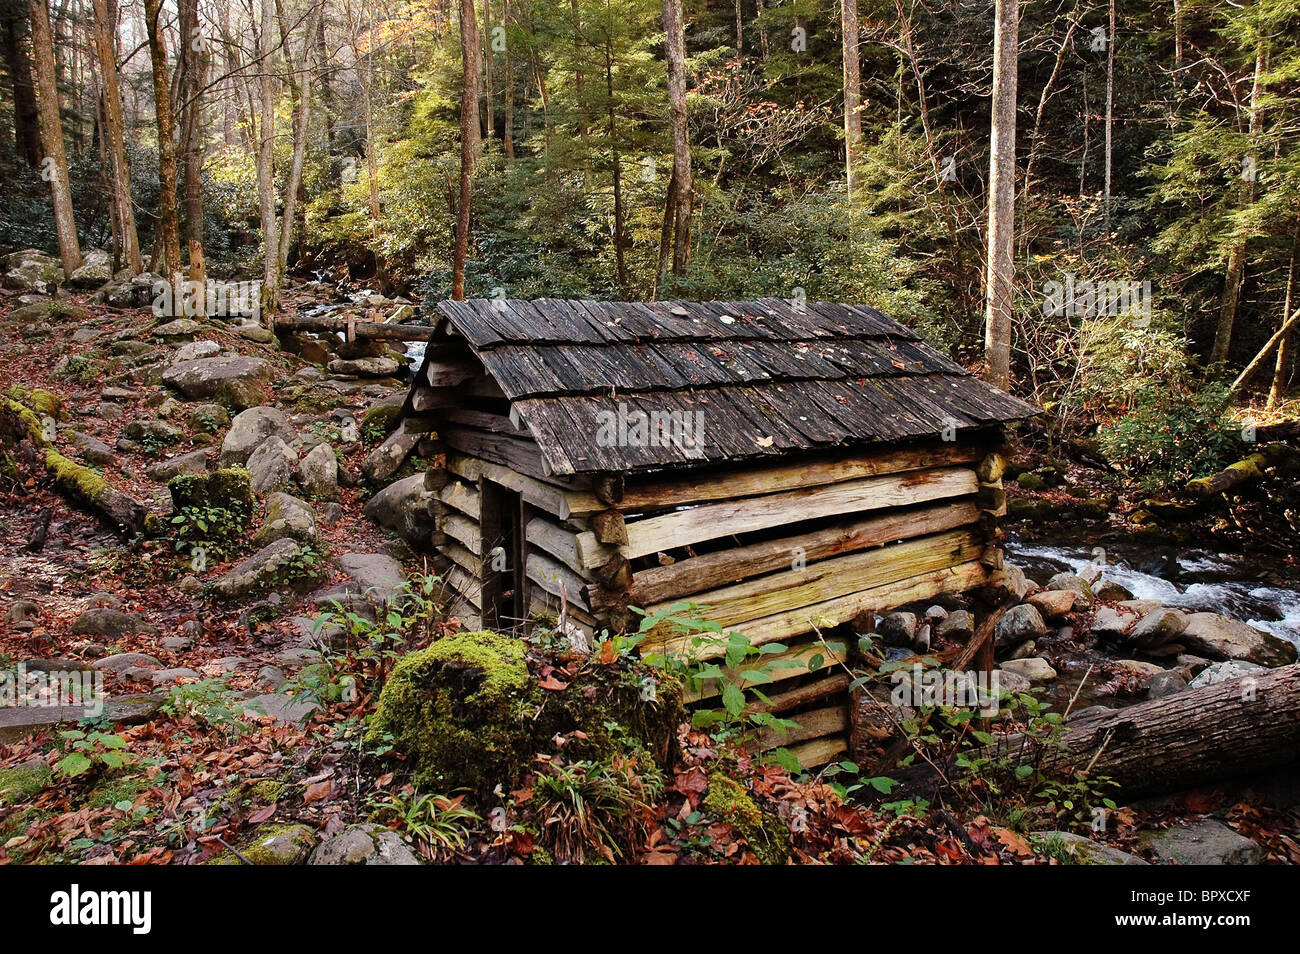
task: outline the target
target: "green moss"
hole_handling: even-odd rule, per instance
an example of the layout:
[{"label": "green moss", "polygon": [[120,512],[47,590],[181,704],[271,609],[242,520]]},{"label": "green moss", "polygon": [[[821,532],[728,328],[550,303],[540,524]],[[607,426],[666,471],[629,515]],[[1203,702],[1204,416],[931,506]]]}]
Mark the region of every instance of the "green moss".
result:
[{"label": "green moss", "polygon": [[1040,477],[1031,473],[1022,473],[1016,478],[1017,482],[1021,488],[1032,492],[1043,490],[1047,483]]},{"label": "green moss", "polygon": [[11,768],[0,770],[0,803],[11,804],[27,800],[40,793],[53,779],[53,773],[46,763],[33,760]]},{"label": "green moss", "polygon": [[252,794],[258,799],[268,803],[277,801],[284,791],[286,786],[282,781],[267,779],[255,783],[251,788]]},{"label": "green moss", "polygon": [[731,825],[736,834],[743,838],[762,864],[784,864],[790,856],[790,832],[778,819],[768,819],[741,784],[720,772],[716,771],[709,776],[709,786],[702,806],[708,815]]},{"label": "green moss", "polygon": [[108,485],[100,473],[90,468],[72,461],[50,447],[45,450],[45,466],[60,491],[73,500],[91,506],[98,501]]},{"label": "green moss", "polygon": [[62,403],[60,398],[50,391],[43,389],[36,389],[28,390],[16,384],[9,387],[8,396],[42,417],[60,418],[62,413]]},{"label": "green moss", "polygon": [[[684,718],[680,683],[645,665],[628,661],[615,665],[586,667],[566,690],[544,693],[530,669],[525,642],[487,631],[452,635],[400,660],[386,683],[366,736],[372,745],[388,743],[411,762],[417,786],[442,793],[464,787],[483,795],[499,784],[509,790],[530,770],[536,753],[554,751],[553,737],[578,732],[564,749],[567,758],[598,760],[643,749],[662,766],[670,763],[678,726]],[[646,680],[654,680],[655,693],[645,693]]]},{"label": "green moss", "polygon": [[295,865],[303,863],[315,844],[315,831],[305,824],[289,824],[278,826],[265,826],[257,830],[251,838],[237,848],[239,856],[229,850],[215,856],[206,863],[217,865],[238,865],[247,862],[257,866]]},{"label": "green moss", "polygon": [[91,792],[85,803],[89,808],[111,808],[120,802],[134,802],[149,786],[147,780],[137,775],[114,775],[101,780]]},{"label": "green moss", "polygon": [[367,442],[379,442],[397,427],[401,414],[401,404],[381,403],[366,410],[362,416],[360,424],[360,433]]}]

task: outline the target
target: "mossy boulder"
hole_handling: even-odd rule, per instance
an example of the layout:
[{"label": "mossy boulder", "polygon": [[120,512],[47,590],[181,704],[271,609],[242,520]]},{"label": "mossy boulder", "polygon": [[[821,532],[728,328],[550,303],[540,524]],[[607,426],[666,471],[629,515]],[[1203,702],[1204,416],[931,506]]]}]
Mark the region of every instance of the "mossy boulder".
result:
[{"label": "mossy boulder", "polygon": [[222,468],[210,473],[184,474],[173,478],[168,483],[174,515],[180,513],[187,508],[225,510],[244,527],[250,523],[257,509],[257,502],[252,490],[248,471],[241,468]]},{"label": "mossy boulder", "polygon": [[365,411],[360,422],[360,432],[366,440],[374,442],[380,441],[396,428],[401,416],[402,400],[385,399],[374,404]]},{"label": "mossy boulder", "polygon": [[730,824],[735,834],[743,839],[762,864],[785,864],[789,859],[791,847],[790,831],[777,816],[764,813],[742,784],[719,771],[715,771],[709,777],[709,786],[702,804],[705,813],[716,820]]},{"label": "mossy boulder", "polygon": [[373,744],[389,743],[411,763],[417,786],[444,793],[465,787],[483,796],[499,785],[509,791],[531,770],[535,754],[554,752],[553,737],[578,732],[564,748],[567,758],[600,760],[634,749],[644,749],[660,767],[667,767],[674,757],[677,727],[685,717],[679,682],[637,661],[583,667],[562,691],[542,690],[536,669],[540,661],[522,640],[487,631],[445,636],[426,649],[406,655],[395,667],[382,692],[366,737]]},{"label": "mossy boulder", "polygon": [[316,843],[315,831],[303,823],[277,826],[263,826],[235,852],[225,852],[213,857],[209,863],[220,865],[234,865],[246,863],[259,866],[296,865],[304,863]]}]

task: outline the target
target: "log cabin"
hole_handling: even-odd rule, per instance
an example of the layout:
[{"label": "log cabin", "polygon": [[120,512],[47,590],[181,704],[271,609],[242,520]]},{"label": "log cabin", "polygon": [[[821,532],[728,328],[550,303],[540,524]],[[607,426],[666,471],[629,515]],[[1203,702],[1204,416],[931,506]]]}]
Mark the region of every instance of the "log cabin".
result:
[{"label": "log cabin", "polygon": [[[425,490],[435,495],[436,529],[431,542],[465,625],[510,629],[536,617],[560,619],[587,632],[636,632],[642,619],[680,604],[763,650],[765,708],[799,722],[799,729],[760,741],[760,747],[785,746],[809,767],[841,755],[850,718],[843,652],[825,633],[869,629],[875,613],[983,586],[1002,566],[996,518],[1005,512],[1000,451],[1005,424],[1036,414],[1035,408],[983,383],[876,309],[859,305],[777,300],[643,303],[493,299],[443,302],[402,412],[402,428],[422,435],[434,467],[425,474]],[[721,656],[722,647],[661,623],[640,642],[640,651]],[[704,685],[697,699],[719,691]]]}]

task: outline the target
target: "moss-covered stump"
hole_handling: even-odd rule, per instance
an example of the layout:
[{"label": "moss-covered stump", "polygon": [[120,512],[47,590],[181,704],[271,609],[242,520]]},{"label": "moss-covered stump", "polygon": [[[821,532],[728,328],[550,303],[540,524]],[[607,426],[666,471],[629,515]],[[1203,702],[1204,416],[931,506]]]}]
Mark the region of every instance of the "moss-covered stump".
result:
[{"label": "moss-covered stump", "polygon": [[743,839],[762,864],[783,864],[788,861],[791,849],[791,837],[788,827],[775,815],[765,815],[743,785],[718,770],[709,775],[709,786],[702,804],[705,812],[714,819],[729,824],[736,835]]},{"label": "moss-covered stump", "polygon": [[484,796],[499,784],[508,792],[532,769],[535,755],[555,753],[555,735],[571,736],[564,748],[566,758],[599,761],[633,750],[646,750],[660,767],[667,768],[675,756],[677,726],[685,719],[680,683],[658,670],[624,658],[610,665],[585,665],[569,682],[563,674],[546,679],[547,685],[568,684],[561,690],[542,689],[539,671],[547,661],[519,639],[485,631],[447,636],[426,649],[407,655],[397,664],[384,687],[367,736],[372,744],[389,744],[409,761],[417,785],[430,791],[449,792],[465,788]]}]

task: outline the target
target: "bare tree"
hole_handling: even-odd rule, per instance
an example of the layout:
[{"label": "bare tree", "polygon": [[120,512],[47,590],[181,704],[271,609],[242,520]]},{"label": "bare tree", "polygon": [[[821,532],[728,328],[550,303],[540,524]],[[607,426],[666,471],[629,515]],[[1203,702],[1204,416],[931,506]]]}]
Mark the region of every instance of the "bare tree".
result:
[{"label": "bare tree", "polygon": [[994,385],[1005,389],[1010,386],[1010,357],[1014,300],[1015,154],[1018,41],[1018,0],[996,0],[994,38],[986,282],[985,377]]},{"label": "bare tree", "polygon": [[273,74],[271,59],[276,46],[275,35],[275,0],[260,0],[260,21],[257,26],[257,38],[259,86],[259,134],[257,164],[260,222],[263,240],[264,273],[261,306],[264,320],[269,325],[274,323],[274,316],[278,310],[280,289],[277,266],[279,246],[274,187],[275,97],[275,78]]},{"label": "bare tree", "polygon": [[159,144],[159,183],[157,236],[153,258],[160,273],[170,279],[179,274],[182,267],[180,249],[177,193],[176,144],[165,30],[161,20],[162,0],[144,0],[146,25],[152,70],[156,122]]},{"label": "bare tree", "polygon": [[92,0],[95,45],[102,86],[104,137],[110,162],[112,190],[122,261],[135,275],[144,270],[133,206],[130,173],[125,148],[125,136],[116,55],[114,19],[110,12],[108,0]]},{"label": "bare tree", "polygon": [[[841,0],[842,54],[844,93],[844,120],[847,188],[850,195],[854,194],[858,187],[857,167],[860,162],[863,138],[861,112],[861,85],[859,59],[859,25],[857,0]],[[739,4],[737,4],[737,15],[739,24]]]},{"label": "bare tree", "polygon": [[681,0],[663,0],[663,20],[665,35],[668,92],[673,149],[673,170],[669,185],[665,214],[665,226],[659,255],[658,276],[662,276],[666,268],[668,245],[671,237],[673,274],[682,276],[686,272],[689,256],[693,186],[686,101],[686,77],[684,27]]},{"label": "bare tree", "polygon": [[50,182],[61,261],[65,272],[69,274],[81,265],[81,256],[75,222],[56,82],[56,68],[51,24],[45,0],[30,0],[33,55],[33,75],[36,90],[42,143],[45,153],[42,163],[42,176]]},{"label": "bare tree", "polygon": [[456,300],[464,299],[465,270],[468,251],[473,174],[480,147],[478,105],[479,92],[478,37],[474,0],[460,0],[460,35],[462,50],[463,78],[460,123],[461,152],[460,161],[459,194],[456,206],[456,225],[453,254],[452,298]]},{"label": "bare tree", "polygon": [[[179,29],[180,47],[177,83],[181,101],[180,114],[182,163],[184,171],[184,236],[187,246],[190,280],[202,285],[206,279],[203,243],[204,216],[201,178],[203,160],[202,96],[206,66],[206,45],[199,26],[198,0],[179,0]],[[204,302],[201,295],[195,305]]]}]

